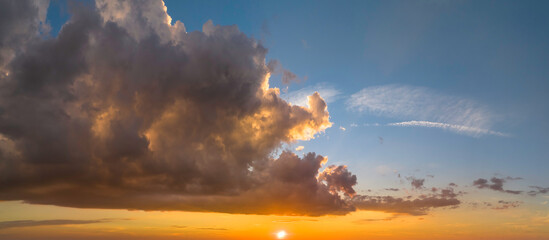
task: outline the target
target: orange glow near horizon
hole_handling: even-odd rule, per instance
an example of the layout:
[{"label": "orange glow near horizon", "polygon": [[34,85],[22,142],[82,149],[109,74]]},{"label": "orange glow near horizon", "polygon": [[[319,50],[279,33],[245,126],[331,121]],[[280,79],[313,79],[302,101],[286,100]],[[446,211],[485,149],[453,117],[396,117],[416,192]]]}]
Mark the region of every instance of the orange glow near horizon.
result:
[{"label": "orange glow near horizon", "polygon": [[43,236],[50,236],[56,239],[83,239],[92,237],[104,239],[114,239],[129,238],[138,236],[142,239],[248,239],[298,239],[302,240],[325,239],[423,239],[469,239],[473,238],[492,239],[543,239],[549,237],[549,215],[545,214],[535,218],[525,218],[525,210],[509,209],[505,211],[461,209],[442,211],[436,211],[424,216],[415,216],[369,211],[359,211],[343,216],[299,217],[264,215],[253,215],[214,213],[203,213],[168,211],[139,211],[92,209],[84,209],[39,205],[31,205],[18,202],[1,202],[0,206],[4,209],[0,221],[32,219],[38,220],[61,219],[99,220],[95,223],[40,226],[34,226],[30,232],[28,227],[16,227],[0,229],[0,238],[5,239],[15,236],[31,239]]}]

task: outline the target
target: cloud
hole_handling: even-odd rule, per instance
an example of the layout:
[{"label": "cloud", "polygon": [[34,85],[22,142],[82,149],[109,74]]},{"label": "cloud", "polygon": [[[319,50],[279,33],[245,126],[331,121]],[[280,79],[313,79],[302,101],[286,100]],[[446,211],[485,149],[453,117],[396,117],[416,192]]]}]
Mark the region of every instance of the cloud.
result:
[{"label": "cloud", "polygon": [[318,92],[322,96],[326,103],[330,103],[336,101],[340,94],[340,91],[326,84],[318,84],[313,86],[307,87],[281,95],[281,98],[294,105],[301,106],[307,106],[307,97],[313,93]]},{"label": "cloud", "polygon": [[492,209],[497,210],[504,210],[506,209],[519,207],[522,203],[523,202],[518,201],[509,201],[499,200],[497,205],[493,206]]},{"label": "cloud", "polygon": [[476,179],[478,180],[473,181],[473,186],[475,186],[480,189],[482,189],[487,188],[496,191],[498,191],[513,194],[518,194],[522,193],[522,191],[508,190],[503,189],[503,186],[506,181],[504,178],[491,177],[490,182],[486,179],[482,178]]},{"label": "cloud", "polygon": [[507,134],[487,129],[484,129],[459,125],[435,122],[423,121],[407,121],[405,122],[390,123],[386,125],[389,126],[413,127],[419,127],[438,128],[448,130],[457,133],[476,137],[484,135],[504,136],[508,136]]},{"label": "cloud", "polygon": [[359,209],[364,210],[379,211],[407,214],[417,216],[422,215],[426,215],[428,211],[434,208],[448,207],[453,208],[458,207],[461,203],[457,198],[458,194],[456,193],[450,187],[446,192],[438,194],[422,195],[416,198],[411,196],[405,197],[381,196],[371,196],[361,195],[355,196],[352,200],[353,204]]},{"label": "cloud", "polygon": [[489,130],[495,116],[483,106],[472,100],[458,97],[443,95],[427,88],[402,85],[385,85],[366,88],[352,95],[347,102],[348,108],[361,112],[367,112],[376,115],[407,120],[406,122],[398,123],[394,123],[395,126],[414,126],[435,127],[447,129],[459,133],[475,136],[480,136],[488,134],[499,135],[499,133],[494,131]]},{"label": "cloud", "polygon": [[353,222],[359,224],[364,224],[373,222],[382,221],[390,221],[397,218],[403,214],[394,214],[388,217],[382,218],[378,218],[360,219]]},{"label": "cloud", "polygon": [[302,151],[304,148],[304,146],[299,146],[294,149],[297,151]]},{"label": "cloud", "polygon": [[347,131],[345,130],[347,129],[342,126],[340,126],[339,129],[343,131]]},{"label": "cloud", "polygon": [[425,180],[426,179],[421,179],[413,177],[407,177],[406,179],[410,181],[412,187],[416,189],[420,189],[423,188]]},{"label": "cloud", "polygon": [[[298,76],[292,72],[284,68],[283,67],[281,63],[277,60],[270,60],[267,65],[271,73],[272,74],[277,75],[281,75],[281,79],[282,83],[287,85],[291,83],[292,82],[301,82],[302,80],[298,78]],[[305,78],[304,77],[303,81],[307,79]]]},{"label": "cloud", "polygon": [[44,1],[1,1],[0,6],[0,75],[4,75],[9,73],[6,65],[14,58],[16,53],[23,50],[25,45],[38,39],[39,33],[45,25],[46,13],[50,2],[46,0]]},{"label": "cloud", "polygon": [[357,184],[357,177],[349,172],[346,166],[342,165],[337,166],[333,165],[330,165],[323,170],[318,176],[318,180],[326,182],[329,188],[330,192],[337,194],[339,191],[350,197],[354,196],[356,192],[352,187]]},{"label": "cloud", "polygon": [[0,229],[23,227],[33,227],[42,226],[63,225],[75,225],[88,224],[99,223],[110,222],[118,219],[106,219],[84,220],[77,220],[57,219],[52,220],[24,220],[10,221],[6,221],[0,222]]},{"label": "cloud", "polygon": [[259,214],[305,215],[342,214],[356,210],[339,195],[339,191],[352,192],[352,182],[342,183],[352,176],[346,169],[335,168],[334,175],[326,174],[322,183],[317,177],[327,159],[312,152],[301,157],[285,151],[279,157],[271,154],[284,144],[312,138],[332,125],[326,103],[319,93],[313,92],[307,97],[307,107],[291,105],[281,98],[278,89],[269,87],[270,70],[265,62],[267,49],[238,30],[237,26],[217,26],[208,20],[201,31],[187,33],[182,22],[172,22],[162,1],[99,1],[94,7],[77,3],[72,4],[71,17],[56,37],[46,38],[38,36],[39,10],[30,3],[0,2],[2,12],[17,13],[1,23],[24,33],[17,38],[20,45],[5,44],[1,47],[14,53],[3,68],[11,74],[0,76],[0,199],[74,207],[202,211]]},{"label": "cloud", "polygon": [[206,227],[204,228],[195,228],[197,229],[202,230],[206,230],[221,231],[225,231],[229,229],[223,228],[218,228]]},{"label": "cloud", "polygon": [[528,191],[527,194],[531,196],[535,196],[539,194],[544,194],[549,193],[549,187],[530,186],[530,188],[534,188],[535,190]]},{"label": "cloud", "polygon": [[[269,87],[269,78],[273,71],[266,62],[267,49],[234,26],[219,26],[208,20],[200,31],[187,32],[182,22],[173,23],[162,1],[109,1],[97,0],[95,7],[76,2],[71,7],[71,18],[62,28],[57,37],[46,38],[40,35],[41,8],[29,2],[16,3],[0,1],[0,11],[11,13],[2,23],[2,40],[1,50],[10,56],[2,60],[2,71],[10,74],[0,75],[0,200],[22,200],[29,203],[85,208],[157,210],[317,216],[329,214],[340,215],[355,211],[358,207],[382,211],[422,214],[434,207],[458,205],[460,201],[440,195],[421,196],[413,200],[386,196],[357,196],[354,188],[358,178],[344,166],[331,165],[323,169],[328,159],[313,152],[299,156],[289,151],[274,156],[282,146],[301,140],[309,140],[332,126],[326,103],[337,98],[339,91],[325,85],[318,85],[281,96],[279,89]],[[10,33],[15,27],[21,34]]]}]

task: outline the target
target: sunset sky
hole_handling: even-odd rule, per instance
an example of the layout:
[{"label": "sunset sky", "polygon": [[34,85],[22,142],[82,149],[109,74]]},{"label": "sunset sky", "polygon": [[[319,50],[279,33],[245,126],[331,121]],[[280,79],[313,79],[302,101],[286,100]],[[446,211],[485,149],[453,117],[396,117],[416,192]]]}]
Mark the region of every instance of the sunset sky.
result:
[{"label": "sunset sky", "polygon": [[0,0],[0,239],[76,239],[231,239],[360,240],[365,239],[516,240],[549,240],[549,13],[548,1],[222,1],[141,0],[137,1],[50,1]]}]

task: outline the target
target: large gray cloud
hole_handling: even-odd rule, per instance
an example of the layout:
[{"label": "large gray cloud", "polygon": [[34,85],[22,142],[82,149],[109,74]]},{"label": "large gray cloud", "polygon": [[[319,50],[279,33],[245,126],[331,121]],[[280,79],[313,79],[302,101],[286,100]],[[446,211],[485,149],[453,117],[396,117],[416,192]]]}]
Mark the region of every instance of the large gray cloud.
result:
[{"label": "large gray cloud", "polygon": [[[15,20],[2,20],[3,25],[13,25],[33,34],[22,35],[24,45],[15,47],[8,45],[15,53],[5,68],[9,74],[1,75],[0,102],[0,199],[5,200],[24,200],[28,202],[81,207],[181,210],[273,214],[343,214],[354,209],[339,196],[329,182],[320,182],[316,178],[326,158],[311,153],[301,157],[285,151],[279,158],[270,155],[285,142],[311,139],[316,134],[331,126],[326,104],[318,93],[309,96],[309,107],[292,106],[280,98],[278,89],[268,87],[269,70],[265,63],[266,49],[233,26],[215,26],[211,21],[205,24],[202,32],[187,33],[182,23],[172,24],[162,1],[97,1],[96,8],[72,3],[72,17],[55,38],[37,38],[38,10],[31,2],[22,2],[20,6],[11,2],[3,2],[2,10],[26,13],[12,16]],[[34,24],[23,25],[18,17],[32,19]]]},{"label": "large gray cloud", "polygon": [[[273,155],[283,144],[299,140],[308,140],[332,125],[326,103],[317,92],[309,96],[307,107],[292,105],[280,98],[279,90],[268,86],[268,79],[271,71],[265,62],[267,49],[238,30],[237,26],[216,26],[210,21],[204,24],[202,32],[188,32],[180,21],[172,24],[163,2],[158,1],[97,1],[95,7],[74,3],[71,8],[72,17],[55,38],[35,37],[41,21],[39,8],[27,1],[19,5],[4,1],[0,2],[2,11],[19,12],[1,24],[25,28],[18,45],[2,45],[11,55],[2,69],[7,73],[0,76],[0,200],[23,200],[30,203],[49,204],[75,207],[202,211],[260,214],[304,215],[345,214],[360,208],[417,214],[433,207],[456,205],[460,202],[454,197],[432,196],[418,199],[410,205],[416,210],[403,210],[410,200],[395,201],[387,197],[372,206],[371,198],[355,195],[356,177],[343,166],[331,166],[321,170],[328,159],[312,152],[301,156],[285,151],[278,156]],[[32,19],[32,24],[20,24],[18,17]]]}]

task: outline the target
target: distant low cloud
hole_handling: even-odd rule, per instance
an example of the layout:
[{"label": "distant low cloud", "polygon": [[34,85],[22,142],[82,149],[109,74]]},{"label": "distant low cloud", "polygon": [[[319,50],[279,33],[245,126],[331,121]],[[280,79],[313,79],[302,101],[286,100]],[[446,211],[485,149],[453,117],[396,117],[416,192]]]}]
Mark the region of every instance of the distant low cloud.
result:
[{"label": "distant low cloud", "polygon": [[488,134],[500,136],[505,134],[490,130],[494,120],[494,114],[490,112],[487,108],[472,100],[453,96],[448,96],[427,88],[402,85],[385,85],[365,88],[354,94],[348,99],[347,104],[348,108],[354,110],[387,117],[406,120],[407,121],[392,123],[388,126],[411,126],[432,127],[446,129],[458,133],[477,137]]},{"label": "distant low cloud", "polygon": [[489,180],[482,178],[480,178],[474,181],[473,182],[473,186],[474,186],[480,189],[485,189],[485,188],[497,191],[513,194],[518,194],[522,193],[522,191],[508,190],[504,189],[503,186],[507,179],[503,178],[501,178],[493,177]]},{"label": "distant low cloud", "polygon": [[413,177],[407,177],[406,179],[410,181],[411,186],[416,189],[420,189],[423,188],[425,180],[426,179],[422,179]]},{"label": "distant low cloud", "polygon": [[549,187],[530,186],[530,188],[532,188],[535,190],[531,190],[526,193],[531,196],[535,196],[539,194],[545,194],[549,193]]},{"label": "distant low cloud", "polygon": [[417,198],[407,197],[379,196],[370,196],[360,195],[353,198],[353,204],[359,209],[365,210],[380,211],[413,215],[417,216],[422,215],[426,215],[429,209],[447,207],[454,208],[459,206],[461,202],[456,197],[458,196],[451,190],[447,190],[451,193],[439,194],[423,195]]},{"label": "distant low cloud", "polygon": [[64,225],[74,225],[89,224],[100,223],[111,222],[115,220],[121,220],[119,219],[106,219],[84,220],[77,220],[57,219],[51,220],[24,220],[10,221],[6,221],[0,222],[0,229],[23,227],[34,227],[41,226]]}]

